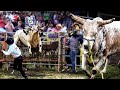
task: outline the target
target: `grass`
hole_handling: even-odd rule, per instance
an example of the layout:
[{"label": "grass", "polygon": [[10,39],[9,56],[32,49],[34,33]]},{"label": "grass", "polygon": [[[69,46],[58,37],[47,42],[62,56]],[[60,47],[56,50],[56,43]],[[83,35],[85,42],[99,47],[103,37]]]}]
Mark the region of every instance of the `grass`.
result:
[{"label": "grass", "polygon": [[[87,78],[84,74],[84,73],[79,71],[79,72],[75,74],[68,72],[63,72],[61,73],[56,70],[54,69],[56,68],[50,69],[51,68],[42,67],[35,69],[33,65],[27,65],[28,70],[26,71],[26,75],[27,74],[29,79],[86,79]],[[17,71],[14,71],[16,72],[12,75],[10,74],[12,71],[11,67],[8,71],[5,69],[1,69],[0,72],[0,79],[13,79],[11,78],[18,79],[24,79],[20,76],[22,75]],[[80,74],[81,73],[83,74]]]}]

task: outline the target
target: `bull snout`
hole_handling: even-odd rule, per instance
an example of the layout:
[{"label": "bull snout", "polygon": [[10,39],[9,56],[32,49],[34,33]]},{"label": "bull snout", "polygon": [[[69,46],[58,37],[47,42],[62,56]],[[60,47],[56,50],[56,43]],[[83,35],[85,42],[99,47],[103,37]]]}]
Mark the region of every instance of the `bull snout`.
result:
[{"label": "bull snout", "polygon": [[84,45],[84,49],[88,50],[89,48],[89,46],[88,45]]}]

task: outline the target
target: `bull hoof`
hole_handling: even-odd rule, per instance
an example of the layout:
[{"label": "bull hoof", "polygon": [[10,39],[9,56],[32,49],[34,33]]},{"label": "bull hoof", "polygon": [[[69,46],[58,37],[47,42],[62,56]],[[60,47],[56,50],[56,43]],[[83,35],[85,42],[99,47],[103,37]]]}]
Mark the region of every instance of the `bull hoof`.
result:
[{"label": "bull hoof", "polygon": [[89,77],[87,78],[91,78],[91,75],[84,70],[83,71],[86,75],[87,76]]},{"label": "bull hoof", "polygon": [[120,69],[120,65],[118,65],[119,70]]},{"label": "bull hoof", "polygon": [[88,61],[88,65],[91,67],[94,67],[93,63],[89,63]]},{"label": "bull hoof", "polygon": [[94,75],[98,73],[97,72],[96,70],[92,70],[92,74]]}]

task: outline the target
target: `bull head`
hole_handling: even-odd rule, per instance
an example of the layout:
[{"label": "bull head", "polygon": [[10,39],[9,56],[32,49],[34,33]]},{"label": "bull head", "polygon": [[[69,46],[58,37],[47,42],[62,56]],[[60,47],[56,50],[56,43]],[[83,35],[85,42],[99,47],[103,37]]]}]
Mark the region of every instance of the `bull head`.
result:
[{"label": "bull head", "polygon": [[84,32],[84,37],[83,35],[84,39],[83,45],[85,45],[86,50],[88,46],[88,41],[90,41],[90,48],[92,48],[94,41],[96,33],[98,33],[99,29],[98,28],[103,25],[108,24],[114,21],[116,19],[114,18],[107,20],[103,20],[102,18],[98,17],[94,18],[93,20],[87,19],[85,19],[71,13],[70,14],[71,18],[78,22],[79,23],[83,24],[82,25],[82,28]]}]

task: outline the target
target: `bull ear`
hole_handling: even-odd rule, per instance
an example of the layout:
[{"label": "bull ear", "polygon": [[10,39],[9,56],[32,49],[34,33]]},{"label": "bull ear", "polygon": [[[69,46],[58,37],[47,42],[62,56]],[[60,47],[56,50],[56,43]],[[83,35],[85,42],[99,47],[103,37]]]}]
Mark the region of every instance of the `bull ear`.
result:
[{"label": "bull ear", "polygon": [[103,25],[108,24],[114,21],[116,19],[114,18],[106,20],[105,20],[98,22],[100,21],[96,22],[100,25]]},{"label": "bull ear", "polygon": [[85,20],[85,19],[80,17],[80,16],[75,15],[71,13],[70,14],[71,18],[77,22],[83,24],[84,24]]}]

